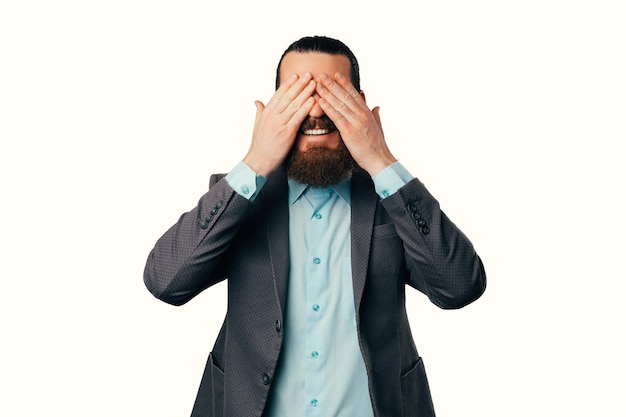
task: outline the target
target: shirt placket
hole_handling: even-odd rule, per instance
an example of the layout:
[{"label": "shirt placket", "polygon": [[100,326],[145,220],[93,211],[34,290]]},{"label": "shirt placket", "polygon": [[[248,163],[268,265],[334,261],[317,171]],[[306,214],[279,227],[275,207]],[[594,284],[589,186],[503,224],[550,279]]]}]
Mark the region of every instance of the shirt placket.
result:
[{"label": "shirt placket", "polygon": [[323,417],[325,397],[324,390],[324,384],[328,347],[328,336],[324,331],[320,322],[325,313],[326,297],[325,291],[328,286],[328,269],[330,258],[328,239],[328,216],[327,203],[330,197],[329,190],[309,190],[309,199],[313,205],[313,210],[309,222],[309,241],[308,274],[306,284],[306,316],[305,369],[305,393],[307,417]]}]

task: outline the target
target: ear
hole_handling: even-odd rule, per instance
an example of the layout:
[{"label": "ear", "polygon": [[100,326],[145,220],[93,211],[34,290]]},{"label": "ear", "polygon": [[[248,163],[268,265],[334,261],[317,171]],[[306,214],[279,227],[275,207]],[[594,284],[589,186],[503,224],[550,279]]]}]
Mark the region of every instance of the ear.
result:
[{"label": "ear", "polygon": [[365,94],[363,90],[361,90],[360,93],[360,95],[366,104],[367,104],[366,102],[366,98]]}]

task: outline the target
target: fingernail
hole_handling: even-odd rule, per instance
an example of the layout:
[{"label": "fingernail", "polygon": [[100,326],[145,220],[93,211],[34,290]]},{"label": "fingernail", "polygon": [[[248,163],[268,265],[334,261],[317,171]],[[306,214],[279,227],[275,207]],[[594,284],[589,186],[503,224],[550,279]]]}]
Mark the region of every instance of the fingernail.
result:
[{"label": "fingernail", "polygon": [[291,74],[289,78],[289,81],[295,81],[297,78],[297,74]]}]

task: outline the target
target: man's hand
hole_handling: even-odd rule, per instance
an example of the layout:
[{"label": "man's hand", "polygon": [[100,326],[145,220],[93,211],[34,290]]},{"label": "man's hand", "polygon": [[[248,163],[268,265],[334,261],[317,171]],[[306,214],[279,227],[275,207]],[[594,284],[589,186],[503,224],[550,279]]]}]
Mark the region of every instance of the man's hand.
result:
[{"label": "man's hand", "polygon": [[360,93],[356,90],[347,77],[337,72],[333,78],[326,74],[322,75],[317,85],[317,91],[320,96],[319,104],[322,109],[337,127],[347,148],[356,162],[373,177],[396,160],[389,150],[385,141],[379,116],[379,106],[370,111]]},{"label": "man's hand", "polygon": [[260,101],[255,102],[257,109],[252,141],[249,151],[243,161],[255,172],[266,177],[272,172],[279,167],[287,155],[295,140],[299,128],[315,104],[314,95],[316,83],[309,72],[300,77],[296,74],[292,74],[277,90],[266,106]]}]

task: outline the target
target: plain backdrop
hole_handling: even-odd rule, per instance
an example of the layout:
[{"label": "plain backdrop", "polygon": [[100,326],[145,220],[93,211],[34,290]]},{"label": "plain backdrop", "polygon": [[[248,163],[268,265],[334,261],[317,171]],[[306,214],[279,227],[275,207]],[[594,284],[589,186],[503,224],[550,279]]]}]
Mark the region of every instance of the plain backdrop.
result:
[{"label": "plain backdrop", "polygon": [[380,106],[383,126],[391,151],[439,200],[442,208],[471,239],[484,262],[488,277],[488,290],[478,302],[458,311],[440,311],[421,294],[409,289],[407,303],[416,344],[425,361],[438,416],[625,416],[624,259],[626,221],[624,152],[626,104],[626,7],[621,0],[431,1],[234,1],[226,2],[158,0],[59,1],[4,1],[0,7],[0,292],[0,416],[189,416],[205,363],[225,314],[226,285],[220,283],[182,307],[172,307],[153,298],[142,282],[144,263],[156,240],[206,192],[210,173],[228,171],[245,155],[250,141],[257,99],[267,102],[272,95],[276,64],[286,46],[305,35],[326,35],[346,41],[361,62],[362,84],[370,106]]}]

